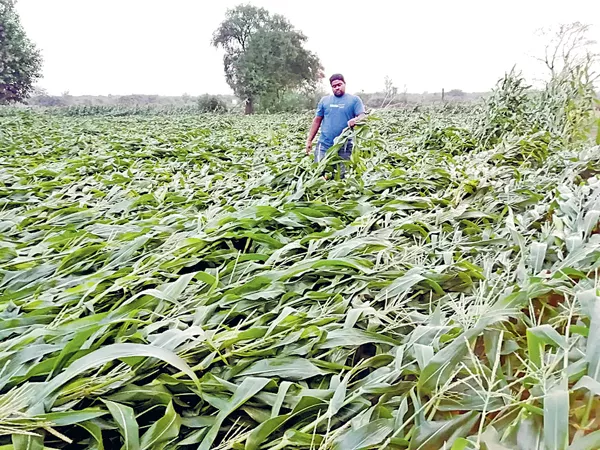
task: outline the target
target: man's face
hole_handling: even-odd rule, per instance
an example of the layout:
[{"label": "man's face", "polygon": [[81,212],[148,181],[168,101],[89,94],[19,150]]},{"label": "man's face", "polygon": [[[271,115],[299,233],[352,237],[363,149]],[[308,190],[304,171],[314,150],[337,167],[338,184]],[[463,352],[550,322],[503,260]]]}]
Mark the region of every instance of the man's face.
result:
[{"label": "man's face", "polygon": [[345,84],[343,81],[339,80],[334,80],[331,84],[332,90],[335,96],[341,97],[340,96],[344,95],[345,91]]}]

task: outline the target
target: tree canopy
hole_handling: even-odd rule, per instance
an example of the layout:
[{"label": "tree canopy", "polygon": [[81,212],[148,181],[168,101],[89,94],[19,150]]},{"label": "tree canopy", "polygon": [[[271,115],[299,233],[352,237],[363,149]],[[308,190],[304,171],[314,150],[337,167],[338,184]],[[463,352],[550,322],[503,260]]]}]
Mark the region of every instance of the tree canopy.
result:
[{"label": "tree canopy", "polygon": [[42,59],[39,51],[26,35],[21,25],[20,20],[14,6],[15,0],[0,0],[0,104],[18,102],[28,97],[33,90],[35,81],[41,76],[41,69]]},{"label": "tree canopy", "polygon": [[241,5],[227,11],[225,19],[214,33],[212,43],[216,47],[221,47],[225,52],[223,61],[226,79],[235,94],[246,103],[246,113],[252,113],[255,100],[277,97],[290,90],[314,89],[315,85],[323,76],[320,60],[315,54],[303,47],[307,39],[305,35],[294,28],[286,18],[280,15],[271,15],[267,10],[249,5]]}]

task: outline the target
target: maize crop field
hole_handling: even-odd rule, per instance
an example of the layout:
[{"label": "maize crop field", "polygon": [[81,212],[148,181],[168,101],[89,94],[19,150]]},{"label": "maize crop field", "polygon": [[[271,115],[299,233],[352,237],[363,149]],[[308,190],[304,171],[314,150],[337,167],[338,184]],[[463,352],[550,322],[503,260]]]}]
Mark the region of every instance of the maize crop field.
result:
[{"label": "maize crop field", "polygon": [[0,110],[0,450],[313,449],[591,450],[600,448],[600,148],[595,135],[592,90],[575,75],[554,80],[534,95],[513,72],[501,80],[491,96],[479,105],[376,111],[340,139],[354,138],[355,150],[343,180],[337,174],[335,153],[317,165],[303,151],[311,114],[238,117],[229,115],[72,115],[46,111]]}]

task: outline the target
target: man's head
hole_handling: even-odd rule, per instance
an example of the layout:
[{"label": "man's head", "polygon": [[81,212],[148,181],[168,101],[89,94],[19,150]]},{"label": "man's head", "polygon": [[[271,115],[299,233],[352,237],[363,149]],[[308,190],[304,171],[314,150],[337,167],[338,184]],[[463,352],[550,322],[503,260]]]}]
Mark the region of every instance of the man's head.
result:
[{"label": "man's head", "polygon": [[334,74],[329,79],[332,90],[335,96],[339,97],[343,95],[344,95],[346,87],[346,86],[344,78],[342,74]]}]

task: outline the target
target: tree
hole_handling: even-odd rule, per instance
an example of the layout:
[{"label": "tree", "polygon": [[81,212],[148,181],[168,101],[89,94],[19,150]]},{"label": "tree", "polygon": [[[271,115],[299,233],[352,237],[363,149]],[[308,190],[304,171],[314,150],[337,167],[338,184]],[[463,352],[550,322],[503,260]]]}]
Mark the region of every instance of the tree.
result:
[{"label": "tree", "polygon": [[41,75],[41,66],[42,60],[40,52],[27,37],[20,23],[19,17],[15,9],[15,0],[0,0],[0,104],[6,104],[21,101],[29,97],[33,91],[35,82]]},{"label": "tree", "polygon": [[458,98],[462,98],[466,96],[465,92],[460,89],[452,89],[446,94],[450,97]]},{"label": "tree", "polygon": [[390,106],[394,101],[396,97],[397,93],[397,87],[394,86],[392,79],[387,75],[384,80],[384,98],[381,105],[382,108]]},{"label": "tree", "polygon": [[540,35],[548,40],[545,48],[543,57],[537,59],[543,62],[552,77],[563,71],[572,69],[573,67],[585,65],[593,66],[599,55],[596,47],[597,42],[588,37],[590,25],[577,22],[561,24],[557,27],[538,30]]},{"label": "tree", "polygon": [[223,59],[226,80],[235,93],[245,104],[245,113],[252,114],[256,100],[271,98],[280,98],[285,91],[313,89],[323,76],[321,63],[316,55],[304,48],[307,37],[296,29],[282,15],[271,15],[267,10],[248,5],[241,5],[227,11],[225,19],[213,35],[212,44],[216,47],[220,47],[226,52]]}]

